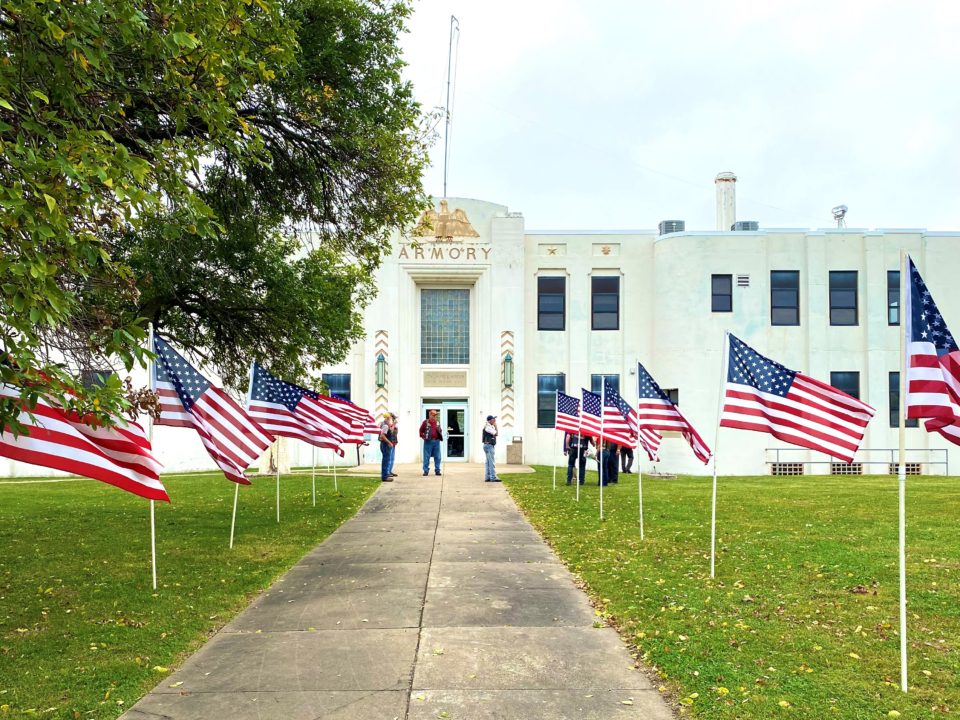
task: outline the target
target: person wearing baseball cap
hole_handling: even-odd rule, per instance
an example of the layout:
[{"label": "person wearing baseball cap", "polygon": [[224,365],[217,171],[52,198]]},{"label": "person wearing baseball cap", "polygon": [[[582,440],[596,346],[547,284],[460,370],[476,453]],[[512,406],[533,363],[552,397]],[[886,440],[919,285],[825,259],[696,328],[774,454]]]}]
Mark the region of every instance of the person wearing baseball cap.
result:
[{"label": "person wearing baseball cap", "polygon": [[486,424],[483,429],[482,434],[483,449],[485,454],[485,482],[501,482],[500,478],[496,476],[495,463],[495,447],[498,433],[498,429],[496,423],[496,416],[492,415],[488,415],[486,419]]},{"label": "person wearing baseball cap", "polygon": [[397,441],[397,432],[395,420],[395,416],[390,412],[385,412],[383,416],[383,422],[380,427],[380,432],[379,439],[382,456],[381,469],[381,478],[382,482],[392,482],[394,476],[392,470],[394,451]]}]

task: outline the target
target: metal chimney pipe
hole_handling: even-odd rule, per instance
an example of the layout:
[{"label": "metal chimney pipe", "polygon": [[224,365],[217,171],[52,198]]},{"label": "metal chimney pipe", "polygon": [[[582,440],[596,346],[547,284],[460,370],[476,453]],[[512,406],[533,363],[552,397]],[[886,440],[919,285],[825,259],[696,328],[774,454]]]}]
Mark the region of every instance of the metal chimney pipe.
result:
[{"label": "metal chimney pipe", "polygon": [[716,208],[717,230],[726,232],[731,230],[736,220],[736,195],[735,186],[737,178],[733,172],[721,172],[715,177],[716,193]]}]

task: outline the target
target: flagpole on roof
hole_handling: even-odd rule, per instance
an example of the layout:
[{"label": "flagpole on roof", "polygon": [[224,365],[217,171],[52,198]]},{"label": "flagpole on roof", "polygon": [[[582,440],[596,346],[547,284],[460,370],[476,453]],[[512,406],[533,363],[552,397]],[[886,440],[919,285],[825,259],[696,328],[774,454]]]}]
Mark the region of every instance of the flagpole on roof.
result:
[{"label": "flagpole on roof", "polygon": [[728,369],[729,353],[729,331],[725,331],[724,338],[721,365],[721,380],[718,405],[718,411],[713,459],[712,495],[711,508],[711,543],[710,566],[710,578],[715,577],[716,516],[717,478],[717,463],[720,423],[722,415]]},{"label": "flagpole on roof", "polygon": [[[156,549],[155,516],[155,501],[151,499],[150,504],[151,551],[152,583],[153,590],[157,590]],[[148,358],[148,371],[149,381],[155,393],[154,360]],[[148,347],[151,354],[154,350],[154,330],[152,321],[148,326]],[[153,414],[148,414],[148,431],[147,436],[152,448],[154,421]]]},{"label": "flagpole on roof", "polygon": [[899,575],[900,631],[901,689],[905,694],[908,690],[907,653],[906,577],[905,558],[905,505],[906,493],[905,450],[905,421],[907,409],[907,364],[906,360],[907,344],[906,331],[908,320],[912,320],[912,286],[908,271],[907,255],[905,250],[901,249],[900,258],[901,295],[900,300],[900,364],[899,387],[900,406],[898,431],[899,439],[898,489],[899,507]]}]

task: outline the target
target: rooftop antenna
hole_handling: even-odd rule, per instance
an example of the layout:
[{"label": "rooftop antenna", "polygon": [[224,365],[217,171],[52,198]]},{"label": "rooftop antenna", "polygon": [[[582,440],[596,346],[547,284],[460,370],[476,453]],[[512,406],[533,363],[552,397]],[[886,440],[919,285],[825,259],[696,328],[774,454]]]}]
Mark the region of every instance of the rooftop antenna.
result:
[{"label": "rooftop antenna", "polygon": [[455,36],[458,49],[460,28],[458,19],[453,15],[450,16],[450,30],[448,52],[448,67],[446,93],[445,118],[444,149],[444,165],[443,188],[443,196],[447,198],[447,184],[449,153],[448,146],[451,121],[451,111],[450,102],[451,90],[452,64],[454,44]]},{"label": "rooftop antenna", "polygon": [[845,228],[846,226],[845,218],[848,208],[846,205],[840,205],[832,208],[832,214],[838,228]]}]

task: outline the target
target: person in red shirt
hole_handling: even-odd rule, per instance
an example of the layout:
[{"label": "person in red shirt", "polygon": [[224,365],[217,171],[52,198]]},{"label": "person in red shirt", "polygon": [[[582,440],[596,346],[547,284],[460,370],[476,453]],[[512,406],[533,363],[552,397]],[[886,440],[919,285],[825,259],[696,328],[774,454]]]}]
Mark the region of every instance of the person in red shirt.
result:
[{"label": "person in red shirt", "polygon": [[433,458],[435,475],[441,475],[441,443],[443,439],[442,430],[437,418],[438,411],[430,408],[427,419],[420,426],[419,435],[423,442],[423,476],[429,476],[429,466],[431,457]]}]

